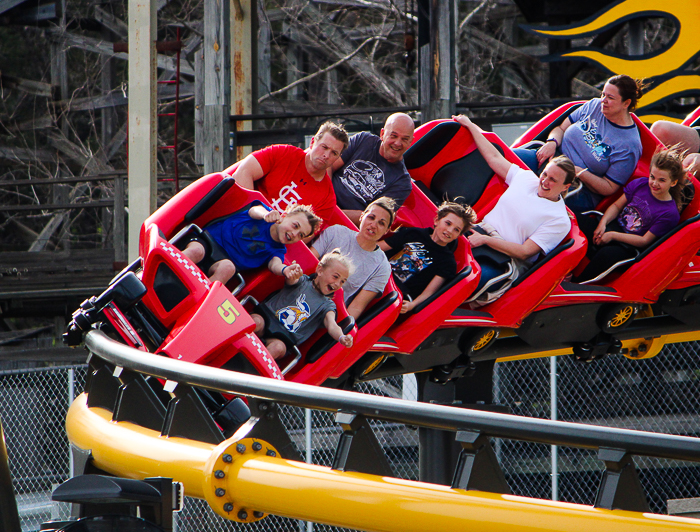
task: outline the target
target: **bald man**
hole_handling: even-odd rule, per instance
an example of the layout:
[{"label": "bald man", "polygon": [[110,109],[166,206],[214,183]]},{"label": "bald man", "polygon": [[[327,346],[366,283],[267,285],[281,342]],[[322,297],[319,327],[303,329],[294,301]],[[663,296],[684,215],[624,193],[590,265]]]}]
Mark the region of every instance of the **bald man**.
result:
[{"label": "bald man", "polygon": [[366,207],[373,201],[383,196],[392,197],[399,207],[411,193],[411,179],[403,161],[403,155],[413,141],[414,123],[409,115],[402,113],[396,113],[388,117],[383,128],[378,136],[365,132],[358,133],[351,138],[348,146],[332,166],[332,181],[338,205],[356,225],[359,225],[359,217]]}]

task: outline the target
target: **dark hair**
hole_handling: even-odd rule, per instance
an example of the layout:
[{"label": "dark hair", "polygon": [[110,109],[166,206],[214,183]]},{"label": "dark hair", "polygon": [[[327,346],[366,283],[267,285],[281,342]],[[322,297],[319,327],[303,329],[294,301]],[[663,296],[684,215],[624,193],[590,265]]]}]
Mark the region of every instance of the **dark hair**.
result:
[{"label": "dark hair", "polygon": [[631,100],[628,110],[630,112],[636,109],[638,101],[642,96],[648,85],[644,80],[636,79],[626,75],[617,75],[608,79],[606,83],[616,86],[619,92],[623,102],[627,100]]},{"label": "dark hair", "polygon": [[576,169],[574,164],[569,158],[564,155],[560,155],[552,159],[551,162],[563,170],[565,174],[564,184],[569,184],[573,183],[576,176]]},{"label": "dark hair", "polygon": [[453,214],[460,218],[465,223],[460,235],[462,235],[471,228],[472,224],[476,223],[477,216],[471,206],[448,201],[444,201],[438,208],[437,215],[437,219],[439,220],[445,217],[449,214]]},{"label": "dark hair", "polygon": [[328,121],[321,125],[314,137],[315,141],[319,142],[325,133],[328,133],[336,139],[343,143],[343,151],[348,147],[349,139],[348,134],[343,125]]},{"label": "dark hair", "polygon": [[312,233],[310,234],[315,234],[316,230],[320,225],[323,220],[314,213],[311,206],[298,204],[289,205],[284,211],[286,216],[298,214],[302,214],[305,216],[311,227]]},{"label": "dark hair", "polygon": [[389,227],[393,224],[395,219],[397,206],[395,201],[389,197],[383,196],[372,202],[366,207],[362,214],[364,215],[366,213],[370,210],[372,206],[379,206],[390,214],[390,218]]},{"label": "dark hair", "polygon": [[687,173],[683,165],[683,161],[685,154],[680,145],[677,144],[666,149],[662,149],[656,152],[652,158],[651,162],[651,166],[668,172],[671,181],[676,181],[676,184],[670,188],[669,192],[680,212],[683,202],[683,190],[686,184]]}]

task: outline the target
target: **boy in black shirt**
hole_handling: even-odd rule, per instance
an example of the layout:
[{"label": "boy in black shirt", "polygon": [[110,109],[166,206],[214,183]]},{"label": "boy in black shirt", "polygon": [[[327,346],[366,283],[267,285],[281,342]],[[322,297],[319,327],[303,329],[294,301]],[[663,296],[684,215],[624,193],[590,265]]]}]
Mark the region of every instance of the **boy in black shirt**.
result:
[{"label": "boy in black shirt", "polygon": [[392,267],[394,277],[407,298],[403,301],[401,313],[406,313],[435,293],[445,283],[456,276],[456,262],[453,254],[457,246],[456,239],[466,232],[476,220],[476,216],[472,208],[451,202],[444,202],[438,209],[433,228],[420,228],[402,227],[393,235],[379,243],[380,248],[385,251]]}]

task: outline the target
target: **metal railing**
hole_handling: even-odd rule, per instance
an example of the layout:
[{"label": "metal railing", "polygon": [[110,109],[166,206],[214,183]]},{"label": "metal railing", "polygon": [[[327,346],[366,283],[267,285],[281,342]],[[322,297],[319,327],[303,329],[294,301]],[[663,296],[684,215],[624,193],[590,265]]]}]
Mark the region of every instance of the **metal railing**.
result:
[{"label": "metal railing", "polygon": [[146,353],[115,342],[99,331],[90,331],[86,337],[85,344],[92,353],[117,366],[176,382],[223,392],[241,394],[294,406],[334,412],[349,412],[370,418],[440,430],[477,432],[489,436],[564,446],[599,449],[619,449],[636,455],[693,461],[700,461],[700,446],[697,438],[671,435],[532,418],[423,403],[409,403],[398,399],[370,396],[356,393],[276,380],[197,365]]}]

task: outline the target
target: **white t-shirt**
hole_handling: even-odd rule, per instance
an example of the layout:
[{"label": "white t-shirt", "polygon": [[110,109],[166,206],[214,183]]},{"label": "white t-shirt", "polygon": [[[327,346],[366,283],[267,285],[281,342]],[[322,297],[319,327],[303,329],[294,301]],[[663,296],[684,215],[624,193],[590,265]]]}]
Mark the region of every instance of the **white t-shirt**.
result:
[{"label": "white t-shirt", "polygon": [[571,229],[571,223],[563,199],[552,201],[538,196],[539,179],[532,171],[522,169],[513,163],[510,168],[506,177],[506,183],[508,187],[492,210],[484,217],[484,221],[493,226],[502,238],[507,241],[521,244],[530,239],[541,248],[544,254],[548,253],[558,245]]}]

